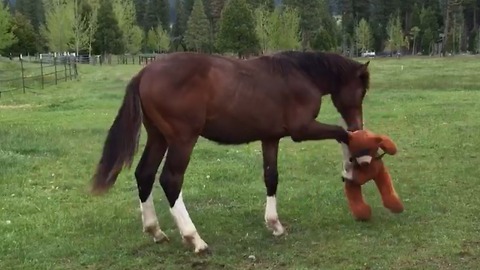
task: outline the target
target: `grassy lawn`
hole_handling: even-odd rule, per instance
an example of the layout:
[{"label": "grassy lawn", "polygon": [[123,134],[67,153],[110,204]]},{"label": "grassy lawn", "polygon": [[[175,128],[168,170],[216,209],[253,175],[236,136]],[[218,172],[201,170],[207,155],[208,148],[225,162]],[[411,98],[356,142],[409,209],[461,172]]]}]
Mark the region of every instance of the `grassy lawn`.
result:
[{"label": "grassy lawn", "polygon": [[[263,221],[265,198],[259,142],[241,146],[219,146],[202,139],[196,147],[186,177],[183,191],[186,205],[200,234],[213,250],[211,256],[197,256],[184,246],[168,210],[168,205],[157,180],[154,191],[156,207],[161,226],[170,238],[171,243],[156,245],[142,230],[136,186],[132,170],[123,172],[111,192],[102,197],[92,197],[87,192],[89,181],[99,157],[103,142],[123,97],[126,82],[139,69],[140,65],[94,66],[79,66],[80,81],[65,82],[28,93],[5,93],[0,100],[0,269],[314,269],[480,269],[480,199],[478,195],[480,168],[480,101],[480,58],[458,57],[457,58],[371,59],[372,87],[365,104],[365,124],[371,130],[389,135],[398,144],[399,154],[385,158],[394,179],[395,186],[405,205],[405,212],[395,216],[382,207],[379,195],[372,182],[363,187],[367,202],[372,206],[373,218],[368,222],[355,222],[348,209],[340,178],[341,160],[340,146],[334,141],[294,143],[289,139],[282,140],[279,156],[280,184],[278,194],[278,208],[280,219],[287,229],[288,235],[276,238],[265,228]],[[336,124],[338,117],[327,96],[319,118],[323,121]],[[146,140],[143,132],[141,148]]]}]

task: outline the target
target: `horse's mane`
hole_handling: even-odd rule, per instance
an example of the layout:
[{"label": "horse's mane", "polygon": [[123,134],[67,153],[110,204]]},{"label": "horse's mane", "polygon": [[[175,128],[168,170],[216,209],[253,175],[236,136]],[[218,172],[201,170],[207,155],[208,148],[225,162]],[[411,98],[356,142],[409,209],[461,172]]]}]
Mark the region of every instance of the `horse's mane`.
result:
[{"label": "horse's mane", "polygon": [[[351,80],[362,64],[356,61],[335,53],[321,52],[282,51],[284,52],[275,53],[264,59],[275,72],[279,72],[286,76],[295,70],[301,72],[313,81],[314,81],[320,78],[331,80],[337,85],[341,85]],[[369,73],[366,69],[359,77],[365,90],[369,88]]]}]

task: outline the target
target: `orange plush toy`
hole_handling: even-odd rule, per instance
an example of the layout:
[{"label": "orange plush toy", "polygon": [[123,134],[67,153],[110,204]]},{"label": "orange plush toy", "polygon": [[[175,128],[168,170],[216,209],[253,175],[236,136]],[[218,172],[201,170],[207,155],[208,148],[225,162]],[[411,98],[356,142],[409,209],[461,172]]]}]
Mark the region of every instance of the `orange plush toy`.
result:
[{"label": "orange plush toy", "polygon": [[[371,208],[364,200],[362,193],[361,186],[371,180],[374,181],[381,195],[382,201],[384,206],[394,213],[401,213],[404,209],[403,205],[393,186],[390,174],[382,159],[384,154],[395,155],[397,151],[395,143],[388,137],[384,135],[378,135],[366,130],[359,130],[350,133],[350,142],[348,148],[351,156],[348,162],[344,166],[343,180],[345,184],[344,189],[348,202],[349,207],[355,219],[365,221],[370,219],[371,215]],[[378,155],[379,148],[383,150],[383,154]]]}]

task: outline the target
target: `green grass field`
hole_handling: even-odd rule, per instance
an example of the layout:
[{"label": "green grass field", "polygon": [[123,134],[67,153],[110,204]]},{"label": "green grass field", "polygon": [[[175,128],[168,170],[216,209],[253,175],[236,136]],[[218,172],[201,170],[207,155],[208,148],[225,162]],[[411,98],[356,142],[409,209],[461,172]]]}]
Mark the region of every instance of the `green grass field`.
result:
[{"label": "green grass field", "polygon": [[[355,222],[349,212],[340,179],[341,161],[341,147],[334,141],[294,143],[289,139],[282,140],[279,156],[280,183],[278,193],[278,209],[280,218],[287,230],[287,235],[276,238],[265,228],[263,220],[265,197],[259,142],[241,146],[219,146],[202,139],[196,147],[186,177],[183,191],[186,205],[200,234],[212,250],[212,255],[198,256],[184,246],[168,210],[168,204],[157,181],[155,187],[155,203],[161,226],[172,242],[165,244],[154,244],[151,238],[143,233],[133,170],[123,172],[111,192],[102,197],[93,197],[86,192],[107,132],[119,108],[126,83],[141,66],[79,66],[79,81],[66,82],[30,93],[6,93],[0,99],[0,269],[480,269],[480,199],[479,195],[480,129],[480,58],[458,57],[454,58],[436,58],[372,59],[370,66],[372,77],[371,89],[365,101],[365,124],[368,129],[391,136],[398,145],[399,154],[384,158],[393,176],[396,188],[407,210],[397,216],[382,207],[379,195],[372,182],[363,187],[367,202],[372,206],[373,218],[368,222]],[[326,96],[319,119],[329,123],[338,123],[338,116]],[[146,138],[144,132],[140,143],[142,149]]]}]

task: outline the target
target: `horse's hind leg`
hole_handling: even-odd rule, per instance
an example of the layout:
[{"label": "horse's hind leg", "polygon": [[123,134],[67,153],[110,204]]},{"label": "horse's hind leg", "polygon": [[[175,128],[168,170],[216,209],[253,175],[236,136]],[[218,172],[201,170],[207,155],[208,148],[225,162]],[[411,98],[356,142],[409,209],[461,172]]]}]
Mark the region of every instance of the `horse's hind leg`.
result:
[{"label": "horse's hind leg", "polygon": [[162,187],[169,202],[170,208],[170,212],[177,226],[184,241],[194,247],[195,253],[199,253],[208,249],[208,246],[200,236],[197,231],[195,226],[190,217],[183,200],[182,192],[182,188],[184,176],[189,163],[191,154],[196,143],[197,138],[187,139],[177,139],[169,141],[168,150],[163,168],[160,177],[160,182]]},{"label": "horse's hind leg", "polygon": [[167,147],[166,141],[163,135],[159,133],[156,129],[148,126],[146,122],[146,127],[148,136],[145,148],[135,172],[135,178],[136,178],[139,195],[142,217],[143,231],[153,236],[154,241],[158,243],[170,240],[160,228],[153,201],[153,185],[155,181],[155,176],[159,166],[165,154]]},{"label": "horse's hind leg", "polygon": [[266,204],[265,213],[265,221],[268,228],[273,231],[273,235],[278,236],[284,234],[284,229],[279,219],[277,211],[276,196],[277,187],[278,183],[278,172],[277,165],[279,141],[277,139],[272,141],[262,141],[263,165],[264,176],[264,180],[267,192]]}]

